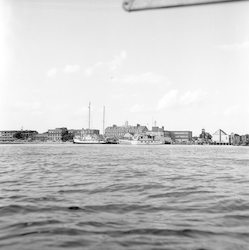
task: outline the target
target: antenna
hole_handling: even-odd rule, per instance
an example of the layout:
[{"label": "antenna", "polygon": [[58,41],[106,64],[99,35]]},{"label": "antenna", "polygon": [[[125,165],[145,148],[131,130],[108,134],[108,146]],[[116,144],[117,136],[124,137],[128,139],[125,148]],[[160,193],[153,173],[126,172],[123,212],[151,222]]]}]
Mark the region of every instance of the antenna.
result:
[{"label": "antenna", "polygon": [[105,105],[103,108],[103,137],[105,133]]},{"label": "antenna", "polygon": [[90,108],[91,104],[89,100],[89,108],[88,106],[89,110],[89,116],[88,127],[90,133]]}]

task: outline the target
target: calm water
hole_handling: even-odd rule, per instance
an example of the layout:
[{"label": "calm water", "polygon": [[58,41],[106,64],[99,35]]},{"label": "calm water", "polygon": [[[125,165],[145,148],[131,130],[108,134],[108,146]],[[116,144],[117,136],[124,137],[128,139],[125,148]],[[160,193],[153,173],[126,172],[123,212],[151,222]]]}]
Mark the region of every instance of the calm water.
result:
[{"label": "calm water", "polygon": [[50,145],[0,145],[0,249],[7,249],[101,249],[191,249],[195,250],[214,249],[249,249],[249,147],[215,146],[176,146],[170,145],[154,146],[92,145]]}]

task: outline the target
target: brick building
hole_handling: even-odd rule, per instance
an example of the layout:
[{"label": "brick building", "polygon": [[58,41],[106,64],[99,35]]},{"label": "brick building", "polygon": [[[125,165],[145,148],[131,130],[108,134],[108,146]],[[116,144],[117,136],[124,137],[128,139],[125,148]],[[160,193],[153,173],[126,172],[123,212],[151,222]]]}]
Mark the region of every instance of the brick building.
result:
[{"label": "brick building", "polygon": [[21,133],[23,137],[23,139],[24,139],[28,140],[33,138],[34,135],[38,134],[38,132],[33,130],[2,130],[4,131],[0,131],[0,142],[12,142],[18,139],[13,136],[17,133]]},{"label": "brick building", "polygon": [[192,131],[171,131],[174,135],[174,141],[177,142],[181,143],[184,142],[191,142],[192,140]]},{"label": "brick building", "polygon": [[136,125],[138,126],[120,126],[114,125],[111,127],[107,127],[105,130],[105,137],[115,138],[119,139],[122,138],[128,133],[132,135],[144,133],[148,131],[148,129],[146,126],[142,126],[139,124]]},{"label": "brick building", "polygon": [[67,128],[63,127],[61,128],[49,129],[47,133],[48,133],[48,141],[58,142],[62,141],[62,133],[65,131],[67,131]]},{"label": "brick building", "polygon": [[35,141],[39,141],[46,142],[48,141],[48,133],[46,132],[44,133],[39,133],[34,135],[32,139]]}]

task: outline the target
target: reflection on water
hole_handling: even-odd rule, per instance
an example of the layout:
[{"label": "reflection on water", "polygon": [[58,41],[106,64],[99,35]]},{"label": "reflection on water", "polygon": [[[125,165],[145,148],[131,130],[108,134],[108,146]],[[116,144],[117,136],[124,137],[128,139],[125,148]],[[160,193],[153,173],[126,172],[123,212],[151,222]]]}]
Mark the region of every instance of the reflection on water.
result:
[{"label": "reflection on water", "polygon": [[0,249],[51,249],[74,248],[99,249],[224,249],[249,249],[249,147],[215,146],[175,146],[171,145],[153,146],[98,145],[53,145],[0,145]]}]

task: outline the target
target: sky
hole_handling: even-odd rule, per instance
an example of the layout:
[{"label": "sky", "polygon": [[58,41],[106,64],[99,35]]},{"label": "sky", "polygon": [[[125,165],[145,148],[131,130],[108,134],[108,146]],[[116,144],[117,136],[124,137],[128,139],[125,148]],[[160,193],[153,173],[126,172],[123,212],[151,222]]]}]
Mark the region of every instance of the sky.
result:
[{"label": "sky", "polygon": [[[220,128],[228,134],[232,132],[240,134],[249,134],[249,1],[201,6],[131,12],[126,12],[122,7],[123,0],[0,0],[0,130],[35,130],[41,133],[53,128],[64,127],[71,129],[88,128],[88,106],[91,101],[91,127],[103,131],[103,119],[106,127],[114,125],[123,126],[126,120],[131,125],[159,126],[171,131],[191,131],[198,136],[203,128],[212,135]],[[102,114],[105,106],[105,120]]]}]

